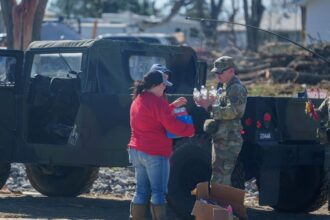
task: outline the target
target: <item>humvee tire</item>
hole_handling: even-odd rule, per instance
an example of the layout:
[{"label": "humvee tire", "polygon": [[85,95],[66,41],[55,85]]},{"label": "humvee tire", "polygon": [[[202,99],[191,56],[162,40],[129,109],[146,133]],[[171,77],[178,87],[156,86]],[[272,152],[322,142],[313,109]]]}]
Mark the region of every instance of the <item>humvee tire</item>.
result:
[{"label": "humvee tire", "polygon": [[4,186],[8,178],[10,173],[11,165],[10,163],[1,163],[0,166],[0,189]]},{"label": "humvee tire", "polygon": [[39,192],[44,195],[49,196],[67,196],[65,197],[75,196],[79,195],[88,191],[98,176],[99,167],[78,167],[56,166],[51,166],[31,164],[25,164],[27,176],[32,186]]},{"label": "humvee tire", "polygon": [[314,211],[318,209],[326,203],[327,199],[327,183],[324,171],[322,166],[311,165],[309,166],[300,166],[295,168],[287,169],[286,171],[282,171],[280,175],[280,180],[279,199],[277,204],[273,208],[278,211],[297,212],[309,212]]},{"label": "humvee tire", "polygon": [[176,147],[171,158],[171,167],[169,185],[169,189],[167,199],[169,205],[177,215],[184,219],[192,219],[191,213],[196,197],[191,195],[191,191],[195,188],[197,183],[207,181],[209,181],[211,174],[211,155],[203,139],[193,138],[187,142],[183,142],[176,144]]}]

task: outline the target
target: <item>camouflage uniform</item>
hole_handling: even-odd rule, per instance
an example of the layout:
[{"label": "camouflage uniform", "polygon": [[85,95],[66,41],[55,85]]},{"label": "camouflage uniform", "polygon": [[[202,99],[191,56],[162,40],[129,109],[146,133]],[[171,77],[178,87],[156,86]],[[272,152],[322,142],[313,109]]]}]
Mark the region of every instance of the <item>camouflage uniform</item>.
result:
[{"label": "camouflage uniform", "polygon": [[[225,94],[222,101],[223,104],[212,108],[211,115],[218,125],[217,131],[212,134],[212,172],[211,183],[222,183],[227,185],[231,185],[231,175],[236,163],[237,158],[242,146],[243,140],[240,133],[242,126],[240,120],[244,113],[247,99],[247,91],[245,87],[237,77],[233,76],[227,84],[225,84]],[[217,59],[214,63],[214,68],[210,71],[215,73],[220,74],[230,68],[235,68],[232,57],[224,56]]]},{"label": "camouflage uniform", "polygon": [[[320,125],[317,131],[317,135],[319,139],[321,144],[324,144],[325,148],[324,150],[325,154],[324,163],[324,169],[326,173],[328,181],[328,185],[329,199],[330,197],[330,141],[330,97],[329,97],[324,100],[316,111],[318,114],[321,120]],[[328,204],[328,210],[330,210],[330,204]]]}]

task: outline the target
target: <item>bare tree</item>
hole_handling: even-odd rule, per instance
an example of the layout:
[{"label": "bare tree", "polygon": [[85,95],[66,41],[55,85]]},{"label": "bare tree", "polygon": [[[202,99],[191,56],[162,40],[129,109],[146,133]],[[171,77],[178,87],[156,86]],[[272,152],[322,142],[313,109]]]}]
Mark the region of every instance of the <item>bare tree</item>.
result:
[{"label": "bare tree", "polygon": [[[221,13],[224,0],[211,0],[209,4],[206,0],[176,0],[172,6],[170,14],[163,19],[162,22],[163,23],[169,22],[180,10],[183,7],[194,4],[193,8],[194,6],[195,15],[200,18],[205,18],[218,19],[220,13]],[[201,22],[202,29],[206,40],[206,42],[211,48],[217,47],[217,28],[218,22],[202,21]]]},{"label": "bare tree", "polygon": [[[239,6],[235,3],[238,3],[234,0],[232,0],[231,3],[231,13],[229,15],[228,21],[231,22],[235,22],[235,18],[239,10]],[[231,35],[229,40],[230,40],[233,45],[237,46],[237,43],[235,30],[234,25],[232,25],[230,26],[231,30]]]},{"label": "bare tree", "polygon": [[[259,28],[262,17],[265,8],[262,3],[262,0],[251,0],[251,5],[249,8],[248,0],[243,0],[244,15],[245,21],[247,25],[251,25]],[[246,29],[247,37],[247,49],[254,51],[257,51],[258,47],[258,30],[252,28],[248,28]]]},{"label": "bare tree", "polygon": [[23,0],[19,3],[15,0],[1,0],[1,7],[4,20],[6,26],[7,38],[7,47],[10,49],[19,49],[23,50],[26,49],[31,41],[40,39],[40,34],[41,26],[46,7],[48,0]]},{"label": "bare tree", "polygon": [[[207,41],[205,42],[212,48],[218,48],[217,33],[217,28],[218,24],[217,22],[213,22],[201,21],[203,32],[205,36]],[[213,19],[218,19],[220,13],[221,13],[224,0],[220,0],[216,1],[217,0],[211,0],[210,14],[210,18]],[[205,0],[204,3],[205,5]]]},{"label": "bare tree", "polygon": [[[194,1],[190,0],[176,0],[173,5],[170,12],[161,22],[162,23],[166,23],[170,21],[177,13],[178,15],[178,13],[183,6],[191,5],[190,4]],[[198,1],[200,0],[196,0]]]}]

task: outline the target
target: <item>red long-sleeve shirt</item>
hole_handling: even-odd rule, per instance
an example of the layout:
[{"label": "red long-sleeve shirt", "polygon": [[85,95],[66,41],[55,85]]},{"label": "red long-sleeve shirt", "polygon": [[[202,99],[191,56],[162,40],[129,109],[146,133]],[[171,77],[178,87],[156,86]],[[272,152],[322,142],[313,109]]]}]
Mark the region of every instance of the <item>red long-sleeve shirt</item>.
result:
[{"label": "red long-sleeve shirt", "polygon": [[168,104],[168,103],[164,97],[160,97],[148,92],[143,92],[134,99],[131,105],[130,111],[130,115],[131,137],[128,146],[135,149],[151,155],[156,155],[169,157],[172,151],[173,140],[166,136],[166,130],[178,136],[190,136],[194,135],[195,130],[192,124],[186,124],[176,119],[172,112],[174,106]]}]

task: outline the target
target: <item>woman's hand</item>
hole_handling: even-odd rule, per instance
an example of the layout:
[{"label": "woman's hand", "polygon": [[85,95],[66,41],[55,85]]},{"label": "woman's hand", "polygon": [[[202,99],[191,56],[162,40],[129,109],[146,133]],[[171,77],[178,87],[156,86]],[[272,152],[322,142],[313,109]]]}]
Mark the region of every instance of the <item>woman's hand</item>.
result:
[{"label": "woman's hand", "polygon": [[172,102],[171,105],[174,105],[174,107],[180,107],[187,104],[187,99],[184,97],[179,97],[179,98]]}]

